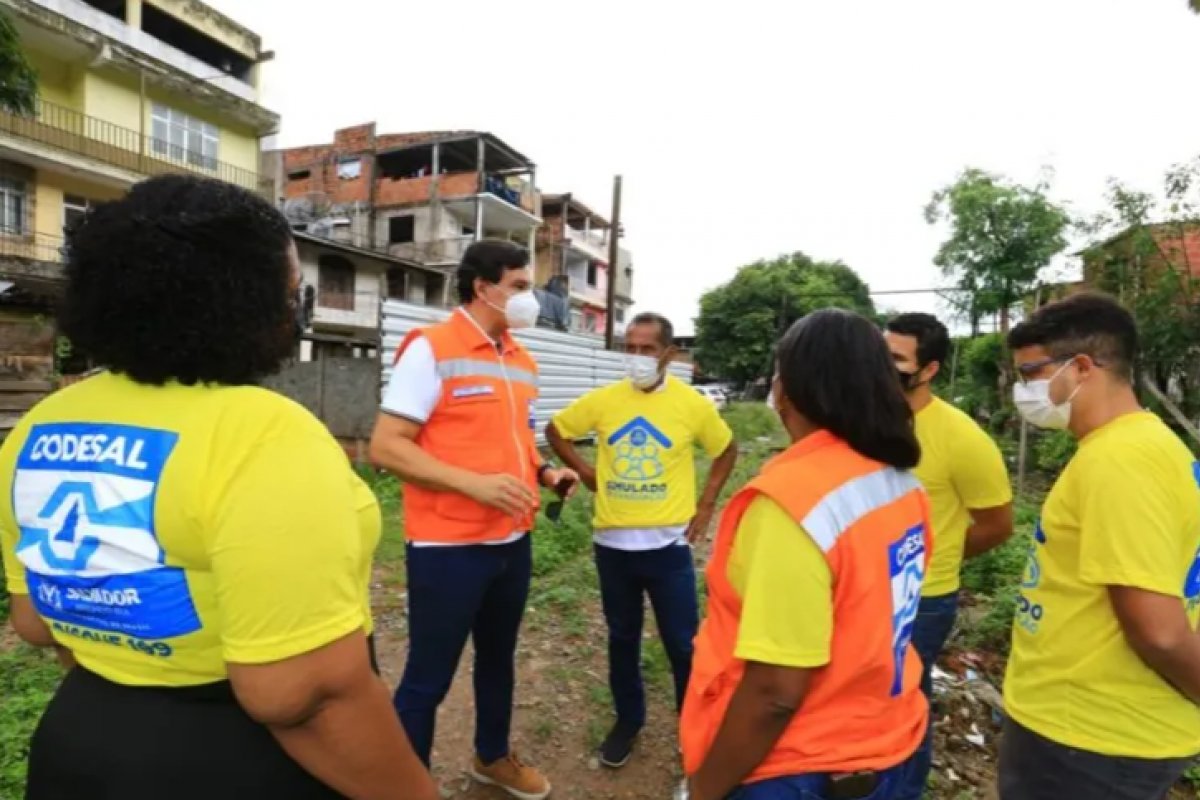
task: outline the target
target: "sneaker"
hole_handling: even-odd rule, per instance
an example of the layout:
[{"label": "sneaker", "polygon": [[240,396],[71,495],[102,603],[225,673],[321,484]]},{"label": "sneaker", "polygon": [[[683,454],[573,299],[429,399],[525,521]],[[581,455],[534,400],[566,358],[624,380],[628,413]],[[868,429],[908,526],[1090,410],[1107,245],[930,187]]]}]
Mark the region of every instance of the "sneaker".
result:
[{"label": "sneaker", "polygon": [[519,800],[543,800],[552,792],[548,780],[535,769],[526,765],[515,754],[511,753],[487,766],[476,756],[469,774],[472,779],[481,784],[498,787]]},{"label": "sneaker", "polygon": [[640,730],[617,722],[601,745],[599,758],[602,765],[609,768],[616,769],[623,767],[630,759]]}]

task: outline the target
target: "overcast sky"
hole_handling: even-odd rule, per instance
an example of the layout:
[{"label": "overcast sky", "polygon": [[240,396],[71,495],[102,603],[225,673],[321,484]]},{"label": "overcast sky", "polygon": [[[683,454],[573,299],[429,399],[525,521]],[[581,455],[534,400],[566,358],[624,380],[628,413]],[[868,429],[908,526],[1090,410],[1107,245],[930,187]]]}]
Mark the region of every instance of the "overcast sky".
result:
[{"label": "overcast sky", "polygon": [[[739,0],[702,13],[699,2],[608,0],[604,2],[305,0],[208,0],[259,34],[278,57],[266,67],[264,103],[282,115],[282,146],[329,142],[333,129],[375,120],[381,132],[469,129],[491,131],[536,161],[542,190],[574,193],[595,209],[608,211],[613,174],[625,175],[624,222],[635,266],[636,307],[664,312],[689,332],[701,293],[730,279],[739,265],[795,249],[820,259],[842,259],[878,291],[944,285],[931,261],[944,232],[926,225],[921,212],[930,195],[969,164],[1031,182],[1045,165],[1055,169],[1054,196],[1079,211],[1097,208],[1110,175],[1156,189],[1167,166],[1200,154],[1200,19],[1187,12],[1185,0]],[[936,310],[931,296],[876,297],[880,307]]]}]

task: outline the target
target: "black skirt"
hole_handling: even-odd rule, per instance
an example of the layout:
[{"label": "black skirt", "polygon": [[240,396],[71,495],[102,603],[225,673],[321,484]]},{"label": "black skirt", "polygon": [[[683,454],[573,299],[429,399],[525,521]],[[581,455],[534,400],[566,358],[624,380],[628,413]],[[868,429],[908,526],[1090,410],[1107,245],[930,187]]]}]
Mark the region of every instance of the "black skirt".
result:
[{"label": "black skirt", "polygon": [[141,688],[116,684],[80,667],[70,670],[42,718],[31,743],[26,800],[298,800],[343,800],[342,795],[325,786],[291,759],[265,727],[249,718],[239,705],[229,682],[182,688]]}]

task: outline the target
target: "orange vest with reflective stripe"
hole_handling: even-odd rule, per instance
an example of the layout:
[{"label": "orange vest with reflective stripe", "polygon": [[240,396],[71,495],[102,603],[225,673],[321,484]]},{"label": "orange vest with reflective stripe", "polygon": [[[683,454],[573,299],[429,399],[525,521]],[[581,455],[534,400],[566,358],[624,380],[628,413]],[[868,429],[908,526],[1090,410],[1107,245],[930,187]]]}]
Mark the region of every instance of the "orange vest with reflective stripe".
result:
[{"label": "orange vest with reflective stripe", "polygon": [[753,499],[764,494],[788,512],[824,552],[832,575],[834,620],[829,664],[815,670],[803,703],[769,755],[753,772],[747,782],[807,773],[882,770],[903,762],[917,749],[925,730],[929,707],[919,688],[921,663],[910,643],[931,543],[928,501],[915,477],[859,455],[843,441],[824,431],[809,436],[766,465],[758,478],[734,498],[724,513],[707,573],[708,613],[697,638],[692,673],[681,719],[681,735],[686,773],[695,774],[707,756],[745,667],[735,655],[742,601],[726,575],[741,517]]},{"label": "orange vest with reflective stripe", "polygon": [[[534,406],[537,398],[537,369],[535,359],[506,331],[499,349],[460,308],[445,322],[410,332],[397,350],[397,362],[412,341],[421,335],[430,342],[442,388],[440,399],[415,440],[424,451],[447,464],[479,474],[509,474],[522,479],[538,494],[537,469],[540,462],[535,440]],[[404,490],[405,533],[408,541],[450,544],[469,544],[500,540],[533,527],[533,513],[520,520],[454,492],[439,492],[406,483]]]}]

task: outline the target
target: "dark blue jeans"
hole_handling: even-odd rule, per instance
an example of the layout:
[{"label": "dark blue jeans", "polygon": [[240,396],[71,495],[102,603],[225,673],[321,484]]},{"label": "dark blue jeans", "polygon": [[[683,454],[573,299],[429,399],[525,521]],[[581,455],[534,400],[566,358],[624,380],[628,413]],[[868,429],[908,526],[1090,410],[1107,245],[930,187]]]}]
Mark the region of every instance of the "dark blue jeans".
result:
[{"label": "dark blue jeans", "polygon": [[[830,800],[829,785],[830,776],[826,774],[807,774],[767,780],[742,786],[729,795],[725,800]],[[910,778],[913,763],[911,759],[897,766],[879,773],[879,782],[875,789],[860,800],[898,800],[900,791]]]},{"label": "dark blue jeans", "polygon": [[1191,763],[1192,758],[1153,759],[1107,756],[1063,745],[1046,738],[1009,719],[1005,722],[999,757],[999,793],[1001,800],[1059,800],[1063,798],[1085,798],[1089,800],[1162,800]]},{"label": "dark blue jeans", "polygon": [[405,671],[393,701],[416,754],[429,766],[435,731],[437,710],[450,688],[468,637],[472,637],[475,653],[473,674],[476,712],[475,750],[483,763],[490,763],[508,755],[514,688],[514,655],[529,588],[531,572],[531,536],[506,545],[478,545],[458,547],[407,547],[409,650]]},{"label": "dark blue jeans", "polygon": [[699,616],[695,570],[690,546],[677,545],[649,551],[628,552],[598,545],[594,549],[599,576],[603,608],[609,631],[609,679],[619,724],[639,730],[646,721],[646,705],[640,661],[644,614],[644,595],[649,596],[663,644],[673,671],[677,711],[682,704],[690,674],[694,639],[698,630]]},{"label": "dark blue jeans", "polygon": [[933,712],[932,669],[952,630],[956,619],[958,604],[958,593],[921,598],[913,632],[912,643],[922,661],[922,674],[921,687],[932,707],[924,741],[913,757],[913,764],[906,781],[896,796],[896,800],[919,800],[923,796],[932,764],[933,728]]}]

